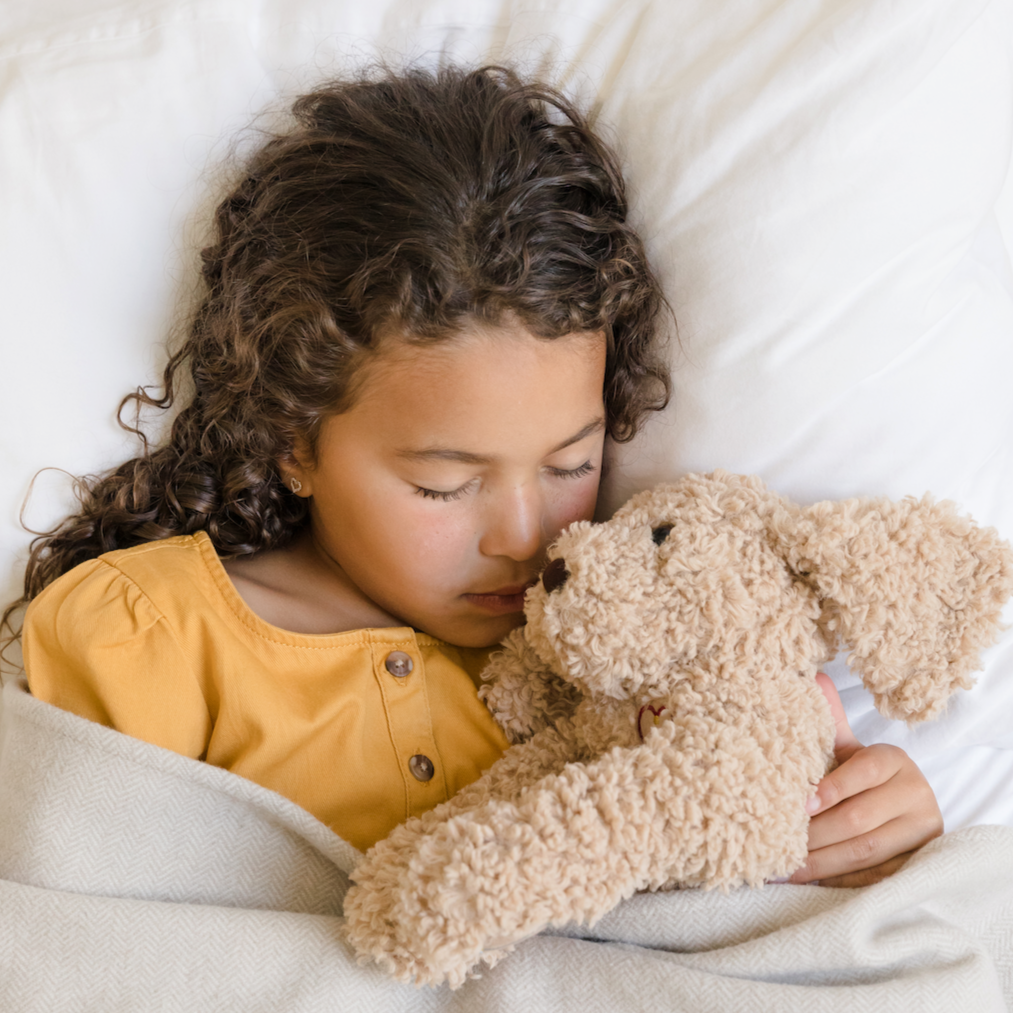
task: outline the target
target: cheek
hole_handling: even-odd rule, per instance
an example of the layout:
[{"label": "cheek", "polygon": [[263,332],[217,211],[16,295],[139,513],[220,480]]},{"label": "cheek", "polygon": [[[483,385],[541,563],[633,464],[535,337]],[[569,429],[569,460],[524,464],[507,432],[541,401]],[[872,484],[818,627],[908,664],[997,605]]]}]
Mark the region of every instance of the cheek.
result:
[{"label": "cheek", "polygon": [[469,515],[460,510],[434,510],[429,503],[411,504],[406,506],[400,513],[397,536],[393,540],[400,565],[404,570],[422,576],[430,583],[445,583],[447,579],[460,574],[462,562],[476,541]]},{"label": "cheek", "polygon": [[545,524],[546,534],[551,540],[571,524],[579,520],[592,520],[595,510],[599,483],[596,476],[592,480],[572,483],[579,488],[560,489],[550,502]]}]

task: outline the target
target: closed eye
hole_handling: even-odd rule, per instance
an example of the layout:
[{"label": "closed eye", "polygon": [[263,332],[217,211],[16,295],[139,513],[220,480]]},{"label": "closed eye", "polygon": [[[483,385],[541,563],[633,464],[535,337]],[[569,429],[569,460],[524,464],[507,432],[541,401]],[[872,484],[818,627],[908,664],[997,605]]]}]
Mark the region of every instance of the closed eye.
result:
[{"label": "closed eye", "polygon": [[464,485],[454,490],[446,491],[435,490],[416,486],[415,490],[417,494],[422,496],[423,498],[448,502],[460,499],[469,489],[473,483],[469,482]]},{"label": "closed eye", "polygon": [[548,468],[549,473],[555,477],[573,479],[583,477],[595,471],[597,467],[589,460],[576,468],[570,469]]},{"label": "closed eye", "polygon": [[[414,491],[423,498],[447,502],[459,500],[469,489],[474,482],[469,482],[456,489],[448,491],[437,490],[416,486]],[[577,479],[590,474],[597,470],[596,466],[589,459],[575,469],[564,469],[551,467],[547,468],[548,473],[554,477],[566,479]]]}]

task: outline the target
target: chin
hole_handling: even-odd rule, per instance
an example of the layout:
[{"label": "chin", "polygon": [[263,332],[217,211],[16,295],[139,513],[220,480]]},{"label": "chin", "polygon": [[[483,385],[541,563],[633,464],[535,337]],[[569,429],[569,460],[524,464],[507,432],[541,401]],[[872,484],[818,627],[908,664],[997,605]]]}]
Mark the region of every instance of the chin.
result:
[{"label": "chin", "polygon": [[519,612],[503,616],[466,621],[451,621],[445,624],[433,624],[433,628],[423,628],[426,633],[455,646],[467,648],[483,648],[496,646],[514,629],[524,624],[525,618],[523,613]]}]

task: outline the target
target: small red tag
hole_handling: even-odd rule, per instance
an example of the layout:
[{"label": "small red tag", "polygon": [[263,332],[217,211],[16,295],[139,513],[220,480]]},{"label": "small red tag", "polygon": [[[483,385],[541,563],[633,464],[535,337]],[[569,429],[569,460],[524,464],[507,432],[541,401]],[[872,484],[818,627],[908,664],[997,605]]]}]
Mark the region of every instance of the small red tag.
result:
[{"label": "small red tag", "polygon": [[661,716],[667,709],[666,705],[662,703],[657,704],[649,703],[640,708],[638,714],[638,732],[642,742],[645,738],[646,734],[649,729],[655,727],[659,724]]}]

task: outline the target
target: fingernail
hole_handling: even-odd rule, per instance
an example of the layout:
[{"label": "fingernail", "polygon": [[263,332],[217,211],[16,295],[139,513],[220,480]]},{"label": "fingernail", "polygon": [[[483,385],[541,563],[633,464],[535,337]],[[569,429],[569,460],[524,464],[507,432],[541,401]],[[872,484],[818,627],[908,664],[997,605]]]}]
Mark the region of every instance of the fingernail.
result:
[{"label": "fingernail", "polygon": [[818,811],[820,807],[820,800],[818,794],[807,799],[805,806],[807,814],[812,815]]}]

